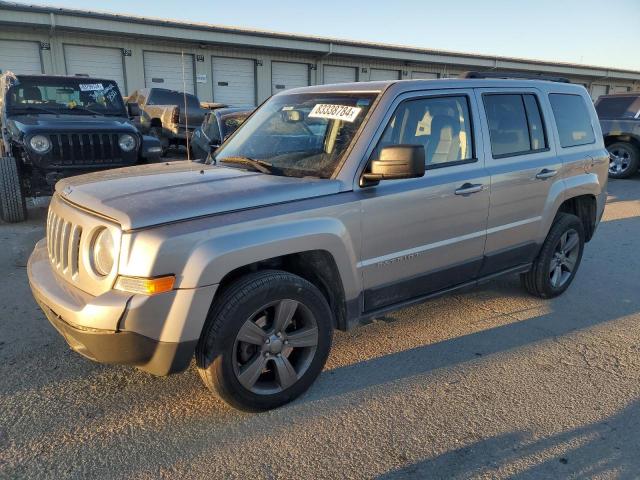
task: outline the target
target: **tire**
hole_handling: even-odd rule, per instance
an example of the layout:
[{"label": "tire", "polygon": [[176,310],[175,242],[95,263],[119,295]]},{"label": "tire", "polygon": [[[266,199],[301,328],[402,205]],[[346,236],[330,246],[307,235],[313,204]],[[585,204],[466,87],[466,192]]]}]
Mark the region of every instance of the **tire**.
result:
[{"label": "tire", "polygon": [[169,144],[168,140],[162,134],[162,127],[154,126],[149,129],[149,135],[155,137],[160,141],[162,150],[161,155],[162,157],[166,157],[168,153]]},{"label": "tire", "polygon": [[[575,215],[564,213],[559,213],[554,222],[530,271],[521,275],[521,280],[524,287],[531,294],[541,298],[553,298],[563,293],[572,282],[579,267],[584,249],[584,231],[582,223]],[[558,251],[563,251],[562,256],[558,256]],[[573,249],[569,246],[575,242]],[[565,242],[564,248],[560,242]]]},{"label": "tire", "polygon": [[[332,336],[333,314],[323,295],[313,284],[293,274],[275,270],[268,270],[247,275],[236,281],[223,291],[210,310],[196,351],[196,361],[199,373],[206,386],[233,407],[246,411],[262,411],[278,407],[291,401],[306,391],[321,372],[330,351]],[[281,336],[277,335],[277,320],[289,318]]]},{"label": "tire", "polygon": [[623,142],[617,142],[608,146],[607,149],[611,156],[609,168],[609,178],[620,179],[629,178],[637,172],[640,167],[640,149],[631,143]]},{"label": "tire", "polygon": [[23,193],[17,163],[15,157],[0,157],[0,216],[5,222],[14,223],[25,221],[27,216],[26,200]]}]

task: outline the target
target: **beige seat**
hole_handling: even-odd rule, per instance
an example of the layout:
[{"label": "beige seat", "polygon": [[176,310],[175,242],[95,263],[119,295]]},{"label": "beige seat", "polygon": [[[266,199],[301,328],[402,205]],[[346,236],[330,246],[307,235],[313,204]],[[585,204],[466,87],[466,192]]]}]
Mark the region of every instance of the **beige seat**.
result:
[{"label": "beige seat", "polygon": [[426,153],[427,165],[434,164],[443,163],[460,160],[461,156],[460,127],[460,122],[451,116],[443,115],[437,115],[433,117],[431,124],[431,133],[426,148]]}]

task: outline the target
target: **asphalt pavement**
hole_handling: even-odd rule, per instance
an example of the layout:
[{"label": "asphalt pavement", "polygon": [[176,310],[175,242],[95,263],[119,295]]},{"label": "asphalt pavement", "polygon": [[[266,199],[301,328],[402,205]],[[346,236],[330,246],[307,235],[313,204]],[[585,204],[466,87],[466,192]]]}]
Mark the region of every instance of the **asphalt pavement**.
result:
[{"label": "asphalt pavement", "polygon": [[31,220],[23,224],[0,226],[0,478],[216,478],[385,478],[640,478],[640,182],[640,177],[609,183],[610,197],[602,224],[586,250],[577,278],[565,296],[547,302],[526,295],[515,276],[394,313],[347,333],[337,333],[327,367],[310,391],[291,405],[263,414],[246,414],[231,409],[204,389],[193,366],[185,373],[160,379],[128,367],[98,365],[71,351],[37,308],[28,288],[25,265],[34,243],[44,235],[46,200],[30,207]]}]

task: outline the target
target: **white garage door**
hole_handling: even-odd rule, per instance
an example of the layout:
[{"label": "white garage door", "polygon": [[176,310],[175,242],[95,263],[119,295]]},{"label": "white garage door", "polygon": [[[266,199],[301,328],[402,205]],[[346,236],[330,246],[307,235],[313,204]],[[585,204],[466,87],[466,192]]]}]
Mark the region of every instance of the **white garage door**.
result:
[{"label": "white garage door", "polygon": [[411,75],[412,80],[413,79],[435,79],[439,78],[437,73],[425,72],[413,71]]},{"label": "white garage door", "polygon": [[216,102],[225,103],[231,105],[249,105],[254,106],[256,101],[255,78],[255,60],[220,57],[212,57],[213,100]]},{"label": "white garage door", "polygon": [[275,94],[288,89],[309,86],[309,64],[284,62],[272,62],[272,93]]},{"label": "white garage door", "polygon": [[594,101],[598,99],[601,95],[606,95],[608,92],[609,88],[607,85],[597,84],[592,84],[591,87],[591,96]]},{"label": "white garage door", "polygon": [[[194,76],[193,55],[189,54],[184,54],[184,58],[180,53],[165,53],[144,51],[144,61],[145,87],[155,87],[181,91],[186,90],[187,93],[195,93]],[[184,61],[184,85],[183,82],[183,59]]]},{"label": "white garage door", "polygon": [[398,80],[400,77],[398,70],[374,69],[372,67],[370,75],[370,81],[389,80]]},{"label": "white garage door", "polygon": [[42,73],[42,67],[39,48],[39,43],[26,41],[16,41],[0,40],[0,72],[11,71],[18,74],[38,74]]},{"label": "white garage door", "polygon": [[126,95],[124,71],[122,55],[122,51],[117,48],[109,48],[85,46],[65,45],[64,50],[66,69],[67,75],[76,75],[78,74],[115,80],[122,94]]},{"label": "white garage door", "polygon": [[336,66],[328,65],[324,65],[324,84],[333,84],[338,83],[357,82],[357,72],[355,67]]}]

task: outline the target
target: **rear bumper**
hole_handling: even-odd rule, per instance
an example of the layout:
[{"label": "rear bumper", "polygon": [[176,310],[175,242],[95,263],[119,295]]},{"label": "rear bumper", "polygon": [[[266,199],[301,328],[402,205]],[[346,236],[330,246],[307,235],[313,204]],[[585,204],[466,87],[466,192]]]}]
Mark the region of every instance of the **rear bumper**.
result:
[{"label": "rear bumper", "polygon": [[165,375],[182,371],[189,366],[215,288],[187,289],[149,297],[113,290],[96,297],[87,294],[58,276],[50,265],[45,240],[38,242],[28,262],[27,271],[33,295],[50,322],[65,339],[71,348],[89,359],[102,363],[131,365],[156,375]]}]

